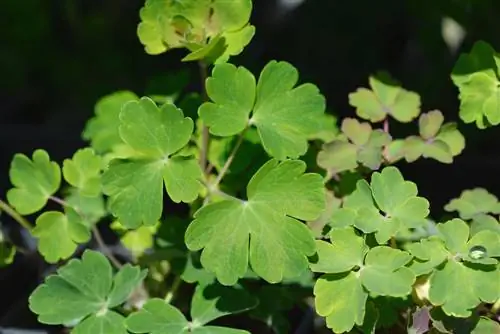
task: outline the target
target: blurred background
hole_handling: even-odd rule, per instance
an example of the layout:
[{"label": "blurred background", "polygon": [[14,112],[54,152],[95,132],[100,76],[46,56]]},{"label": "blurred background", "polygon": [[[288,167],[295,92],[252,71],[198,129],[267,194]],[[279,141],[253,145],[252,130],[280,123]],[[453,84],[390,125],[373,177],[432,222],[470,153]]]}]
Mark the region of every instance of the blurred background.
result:
[{"label": "blurred background", "polygon": [[[184,64],[179,61],[186,51],[180,50],[157,56],[148,56],[136,36],[139,10],[144,0],[7,0],[2,2],[0,17],[2,24],[0,54],[0,195],[3,199],[9,186],[8,173],[10,161],[15,153],[31,154],[37,147],[47,150],[53,159],[60,162],[86,144],[80,137],[86,121],[92,116],[95,103],[100,97],[118,90],[131,90],[139,95],[163,93],[165,74],[185,68],[197,87],[198,70],[196,64]],[[500,0],[381,0],[377,1],[359,0],[254,0],[252,23],[256,26],[257,34],[242,55],[232,59],[233,63],[246,66],[256,75],[270,59],[286,60],[298,68],[302,80],[317,84],[327,99],[329,111],[341,118],[354,115],[354,111],[348,104],[348,93],[368,84],[368,76],[380,70],[386,70],[407,88],[421,94],[424,110],[439,109],[444,113],[446,121],[458,120],[458,92],[451,82],[450,73],[460,51],[468,52],[475,41],[484,40],[500,51]],[[500,195],[500,155],[496,146],[500,137],[500,129],[477,130],[474,124],[465,125],[459,122],[459,127],[466,138],[466,149],[451,166],[423,159],[411,164],[399,163],[406,178],[416,182],[422,195],[430,200],[433,214],[439,217],[443,207],[451,198],[458,197],[463,189],[485,186],[492,194]],[[0,327],[34,322],[26,309],[26,298],[37,284],[38,260],[33,262],[28,258],[0,272]],[[409,129],[390,126],[396,135]]]}]

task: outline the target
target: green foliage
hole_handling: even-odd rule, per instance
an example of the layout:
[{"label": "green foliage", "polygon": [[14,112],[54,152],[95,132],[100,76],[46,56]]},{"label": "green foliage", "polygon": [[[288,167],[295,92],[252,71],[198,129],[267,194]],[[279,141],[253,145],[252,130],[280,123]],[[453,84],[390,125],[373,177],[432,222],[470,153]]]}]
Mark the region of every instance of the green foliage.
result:
[{"label": "green foliage", "polygon": [[349,95],[349,101],[350,105],[356,108],[356,112],[358,116],[374,123],[382,121],[390,116],[400,122],[406,123],[411,121],[419,115],[421,102],[420,97],[417,93],[406,90],[400,87],[396,81],[385,74],[369,77],[369,83],[371,90],[366,88],[361,88]]},{"label": "green foliage", "polygon": [[211,133],[218,136],[231,136],[242,132],[246,127],[253,125],[257,128],[263,145],[268,154],[280,160],[287,158],[297,158],[305,154],[307,150],[307,140],[309,136],[319,129],[319,121],[325,109],[325,102],[317,87],[311,84],[303,84],[294,88],[298,80],[298,72],[293,66],[285,62],[272,61],[263,68],[257,84],[254,76],[246,69],[229,64],[215,65],[212,75],[207,81],[207,93],[213,102],[204,103],[198,111],[201,118],[209,128]]},{"label": "green foliage", "polygon": [[318,279],[314,288],[314,292],[316,299],[316,307],[319,315],[326,317],[327,326],[335,332],[345,332],[351,330],[354,325],[362,326],[364,320],[367,300],[369,295],[382,296],[403,297],[411,293],[412,285],[415,281],[415,274],[405,266],[412,258],[409,253],[385,246],[368,247],[362,237],[358,236],[350,226],[342,229],[334,230],[330,234],[331,244],[324,241],[317,241],[317,262],[311,264],[311,269],[315,272],[326,273]]},{"label": "green foliage", "polygon": [[342,208],[334,212],[330,226],[334,228],[342,228],[346,226],[354,226],[365,233],[375,233],[375,238],[379,244],[383,244],[402,230],[419,226],[429,214],[429,204],[427,200],[417,196],[417,188],[415,184],[405,180],[397,168],[393,167],[386,167],[380,172],[372,173],[371,184],[363,180],[357,181],[356,190],[345,199]]},{"label": "green foliage", "polygon": [[78,322],[74,330],[75,333],[100,333],[105,334],[126,333],[124,322],[125,318],[111,309],[124,303],[139,283],[144,279],[146,272],[128,264],[113,275],[112,268],[105,256],[97,252],[85,251],[81,260],[74,259],[69,261],[66,265],[58,270],[57,275],[52,275],[47,278],[44,283],[35,289],[30,298],[29,302],[30,309],[37,314],[40,322],[47,324],[67,324]]},{"label": "green foliage", "polygon": [[171,333],[228,334],[239,334],[250,333],[246,331],[224,327],[212,326],[206,326],[206,324],[218,318],[231,314],[239,313],[254,308],[258,303],[257,299],[248,294],[244,289],[236,287],[226,287],[216,284],[210,284],[206,285],[198,285],[195,290],[191,304],[191,321],[188,321],[179,310],[161,299],[152,299],[148,301],[142,310],[129,316],[127,320],[127,329],[133,333],[147,333],[158,334],[167,332]]},{"label": "green foliage", "polygon": [[256,28],[248,23],[252,8],[252,0],[238,0],[229,2],[222,0],[147,0],[140,12],[141,22],[138,27],[138,35],[140,40],[145,46],[146,52],[153,55],[159,54],[174,48],[187,48],[191,53],[185,57],[183,61],[190,61],[203,59],[218,63],[227,61],[230,56],[239,54],[252,38]]},{"label": "green foliage", "polygon": [[498,98],[500,82],[500,56],[490,45],[483,41],[479,41],[474,44],[469,54],[462,54],[458,60],[453,70],[451,77],[455,85],[459,88],[460,108],[459,114],[461,119],[466,123],[470,123],[475,122],[478,128],[483,129],[489,126],[500,124],[500,102]]},{"label": "green foliage", "polygon": [[36,226],[31,233],[39,239],[38,247],[39,251],[44,257],[47,262],[54,263],[61,259],[65,259],[72,255],[76,249],[78,244],[87,242],[90,238],[90,232],[88,226],[86,226],[79,215],[72,209],[67,209],[66,214],[55,211],[49,211],[45,212],[38,217],[36,221]]},{"label": "green foliage", "polygon": [[7,198],[10,204],[21,214],[32,214],[42,209],[46,204],[49,198],[59,189],[61,181],[61,173],[58,163],[51,161],[47,152],[43,150],[36,150],[33,155],[31,160],[23,154],[16,154],[13,159],[10,168],[9,176],[12,183],[15,187],[7,192]]},{"label": "green foliage", "polygon": [[272,283],[281,282],[283,278],[299,276],[307,267],[307,256],[314,255],[314,239],[311,232],[298,219],[316,219],[325,207],[323,182],[318,174],[304,174],[306,166],[302,161],[288,160],[280,163],[275,160],[270,160],[253,176],[247,188],[248,201],[229,199],[210,204],[202,208],[193,215],[195,219],[186,230],[186,245],[193,251],[203,248],[201,259],[204,268],[215,273],[219,281],[225,285],[233,285],[246,273],[249,263],[257,275]]},{"label": "green foliage", "polygon": [[[120,221],[123,225],[129,228],[138,228],[141,224],[150,225],[156,224],[162,213],[163,193],[163,183],[172,200],[177,203],[182,202],[192,202],[197,198],[201,187],[199,180],[201,176],[201,171],[196,161],[192,158],[174,155],[188,143],[193,132],[194,125],[192,119],[183,116],[183,112],[172,104],[166,103],[159,109],[151,99],[144,97],[139,101],[130,101],[124,105],[119,115],[120,121],[119,133],[121,138],[133,151],[134,155],[128,159],[113,159],[102,177],[103,187],[103,192],[110,197],[109,207],[111,211]],[[143,199],[138,203],[137,198]]]},{"label": "green foliage", "polygon": [[[299,82],[299,71],[286,61],[269,61],[257,77],[246,68],[227,63],[231,56],[241,53],[256,31],[249,21],[253,4],[250,0],[146,0],[141,12],[137,35],[148,53],[154,55],[181,47],[190,50],[182,61],[198,61],[203,79],[201,92],[193,93],[187,72],[158,73],[142,98],[125,89],[108,95],[96,102],[95,116],[88,121],[81,136],[90,144],[62,162],[62,168],[42,149],[35,150],[31,158],[17,153],[11,162],[10,179],[13,186],[6,194],[9,205],[0,200],[0,209],[28,229],[45,261],[57,265],[57,273],[49,275],[32,293],[28,304],[40,323],[73,327],[71,333],[82,334],[170,333],[233,334],[271,330],[279,334],[294,332],[295,321],[288,321],[289,311],[314,310],[332,332],[395,333],[492,333],[498,331],[498,311],[500,307],[500,204],[496,196],[481,188],[468,189],[444,207],[451,217],[432,219],[429,202],[418,194],[417,184],[407,180],[395,164],[429,158],[448,165],[465,149],[465,139],[455,122],[446,122],[440,110],[423,111],[419,94],[405,89],[385,72],[369,77],[369,88],[359,88],[348,97],[360,120],[349,116],[340,121],[326,111],[326,100],[315,84]],[[458,60],[451,77],[460,90],[460,119],[483,128],[500,123],[498,103],[499,57],[486,42],[479,42]],[[9,265],[24,248],[0,230],[0,267]],[[108,223],[128,253],[119,261],[100,235],[99,228]],[[391,123],[410,123],[416,131],[405,137],[396,137]],[[50,200],[63,208],[40,212]],[[88,249],[94,240],[103,253]],[[119,270],[114,275],[111,263]]]}]

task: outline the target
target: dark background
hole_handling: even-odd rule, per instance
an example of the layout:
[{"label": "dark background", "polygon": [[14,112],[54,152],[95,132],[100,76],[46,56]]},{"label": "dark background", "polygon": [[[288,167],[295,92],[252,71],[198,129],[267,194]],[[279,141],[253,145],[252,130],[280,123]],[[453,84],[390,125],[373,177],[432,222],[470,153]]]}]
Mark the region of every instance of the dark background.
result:
[{"label": "dark background", "polygon": [[[189,69],[195,83],[198,77],[196,64],[183,64],[178,61],[186,52],[181,50],[157,56],[148,56],[136,36],[139,9],[143,4],[143,0],[8,0],[1,3],[0,18],[3,27],[0,31],[0,195],[3,199],[9,186],[8,171],[11,158],[16,152],[31,154],[34,149],[42,148],[48,151],[53,159],[60,162],[86,144],[80,139],[85,121],[92,116],[95,102],[104,95],[123,89],[131,90],[140,95],[145,94],[154,81],[166,73],[183,67]],[[232,59],[233,63],[244,65],[257,74],[270,59],[286,60],[298,68],[302,80],[317,84],[327,99],[329,110],[340,117],[354,116],[354,111],[348,104],[347,94],[367,84],[368,76],[379,70],[387,70],[408,89],[418,92],[422,98],[424,110],[441,109],[447,121],[458,120],[458,93],[450,79],[451,70],[460,51],[469,51],[475,41],[483,39],[500,51],[500,0],[387,0],[373,1],[307,0],[293,8],[283,6],[286,1],[268,0],[254,0],[253,24],[257,27],[256,36],[241,56]],[[499,129],[477,130],[474,124],[465,125],[460,122],[459,127],[466,137],[466,149],[451,166],[424,159],[412,164],[399,164],[405,177],[417,183],[421,194],[430,200],[433,213],[439,216],[445,203],[465,189],[480,186],[500,196],[499,160],[496,147],[500,133]],[[38,283],[32,279],[39,262],[26,259],[6,270],[0,271],[0,326],[26,323],[22,309],[31,290]],[[466,33],[456,52],[446,45],[441,30],[443,17],[450,17],[461,25]],[[396,133],[404,129],[391,125]]]}]

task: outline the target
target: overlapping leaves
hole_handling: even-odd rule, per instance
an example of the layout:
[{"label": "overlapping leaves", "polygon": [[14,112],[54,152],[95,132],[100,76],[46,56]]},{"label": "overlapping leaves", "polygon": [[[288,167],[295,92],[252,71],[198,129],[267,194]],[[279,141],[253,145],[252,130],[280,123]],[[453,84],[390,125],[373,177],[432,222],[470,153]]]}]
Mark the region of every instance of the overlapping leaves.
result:
[{"label": "overlapping leaves", "polygon": [[419,136],[410,136],[403,140],[394,140],[388,147],[388,152],[387,156],[390,161],[394,162],[404,157],[407,162],[413,162],[421,157],[434,159],[444,163],[452,163],[454,157],[460,154],[465,146],[465,140],[463,136],[457,128],[455,123],[447,123],[443,125],[444,118],[442,114],[439,110],[433,110],[420,116],[419,121]]},{"label": "overlapping leaves", "polygon": [[141,42],[145,47],[146,52],[153,55],[162,53],[174,48],[187,48],[192,52],[183,60],[195,60],[202,59],[219,62],[225,62],[230,56],[239,54],[252,38],[256,29],[248,23],[252,8],[252,0],[237,0],[228,2],[223,0],[147,0],[140,12],[141,22],[138,27],[138,35]]},{"label": "overlapping leaves", "polygon": [[500,269],[498,265],[498,259],[500,255],[500,233],[487,230],[481,231],[471,237],[468,225],[460,219],[453,219],[437,226],[439,234],[435,237],[410,245],[408,250],[416,257],[410,268],[418,275],[426,274],[432,272],[430,277],[428,299],[433,305],[440,306],[445,313],[451,316],[462,317],[467,317],[471,315],[471,311],[481,302],[493,302],[500,297]]},{"label": "overlapping leaves", "polygon": [[191,202],[197,198],[201,187],[199,180],[201,173],[198,163],[193,158],[174,155],[188,143],[193,132],[194,125],[192,120],[184,116],[181,110],[168,103],[158,108],[151,99],[144,97],[137,101],[131,101],[124,105],[120,115],[120,126],[119,130],[121,139],[136,152],[136,155],[126,160],[122,159],[113,159],[102,177],[103,185],[103,192],[110,197],[109,206],[111,211],[123,225],[129,228],[136,228],[142,224],[153,225],[159,220],[163,209],[163,183],[171,199],[175,202]]},{"label": "overlapping leaves", "polygon": [[122,334],[127,333],[125,326],[125,317],[111,310],[125,302],[133,291],[141,282],[147,273],[126,263],[114,276],[110,263],[101,253],[86,250],[81,259],[74,259],[58,270],[57,275],[50,275],[42,285],[38,286],[29,298],[29,306],[32,312],[38,315],[38,320],[45,324],[64,324],[78,323],[72,333],[81,334]]},{"label": "overlapping leaves", "polygon": [[119,116],[122,106],[127,102],[135,100],[138,100],[138,96],[132,92],[128,91],[118,91],[103,97],[95,104],[95,116],[88,121],[82,135],[84,139],[90,141],[92,148],[99,154],[111,152],[118,146],[123,143],[119,134],[119,124],[120,126]]},{"label": "overlapping leaves", "polygon": [[345,198],[342,208],[333,213],[331,224],[331,228],[342,228],[348,226],[354,226],[366,233],[375,233],[376,240],[381,244],[386,242],[400,231],[409,228],[419,226],[429,214],[429,203],[425,198],[419,197],[416,185],[412,182],[404,180],[397,167],[385,167],[381,172],[373,172],[370,185],[366,180],[358,180],[355,191]]},{"label": "overlapping leaves", "polygon": [[466,123],[471,123],[475,122],[479,129],[483,129],[491,125],[500,125],[500,55],[487,43],[483,41],[478,41],[473,46],[470,52],[462,54],[455,64],[451,77],[455,85],[459,88],[460,108],[459,114],[461,119]]},{"label": "overlapping leaves", "polygon": [[325,273],[317,281],[314,288],[315,302],[317,313],[326,318],[327,326],[337,333],[350,331],[355,325],[360,326],[364,323],[368,295],[402,297],[410,294],[416,277],[413,272],[405,266],[412,258],[409,253],[385,246],[377,246],[370,249],[362,237],[357,235],[352,227],[345,228],[333,230],[330,234],[331,243],[324,241],[316,241],[317,251],[317,257],[310,266],[314,272]]},{"label": "overlapping leaves", "polygon": [[188,227],[185,238],[188,248],[194,251],[203,249],[201,260],[204,268],[215,273],[219,281],[225,285],[232,285],[245,275],[249,263],[256,274],[270,282],[280,282],[283,278],[298,276],[307,268],[307,257],[315,252],[314,239],[310,230],[297,219],[309,220],[316,219],[325,208],[325,195],[321,176],[317,174],[304,174],[306,167],[304,161],[288,160],[280,163],[274,159],[264,164],[252,178],[247,188],[248,200],[230,199],[210,204],[197,211],[194,216],[195,220]]},{"label": "overlapping leaves", "polygon": [[199,114],[204,123],[208,126],[212,134],[218,136],[232,136],[241,132],[247,127],[251,125],[255,126],[258,130],[263,146],[269,155],[280,160],[287,158],[296,158],[306,153],[308,136],[315,134],[321,127],[320,122],[325,110],[325,100],[316,86],[306,83],[294,88],[298,80],[298,72],[292,65],[286,62],[271,61],[263,69],[257,83],[255,77],[247,69],[229,64],[216,65],[211,76],[207,81],[207,92],[212,102],[207,102],[200,107]]},{"label": "overlapping leaves", "polygon": [[169,333],[176,334],[190,333],[205,334],[248,334],[247,331],[225,327],[213,326],[206,326],[206,324],[218,318],[231,314],[239,313],[254,308],[258,303],[257,299],[248,294],[245,290],[239,287],[225,287],[214,283],[212,284],[199,284],[196,288],[191,304],[190,313],[192,321],[188,321],[178,309],[163,300],[155,298],[148,301],[141,310],[130,315],[126,320],[127,327],[130,332],[140,334],[144,333],[157,334]]},{"label": "overlapping leaves", "polygon": [[330,171],[332,173],[337,174],[341,172],[354,169],[358,166],[358,162],[374,170],[379,168],[383,160],[382,148],[391,141],[390,135],[382,130],[379,129],[373,130],[370,124],[365,122],[361,123],[353,118],[345,118],[342,123],[341,129],[346,138],[340,136],[335,140],[323,145],[323,149],[318,153],[317,160],[319,166]]}]

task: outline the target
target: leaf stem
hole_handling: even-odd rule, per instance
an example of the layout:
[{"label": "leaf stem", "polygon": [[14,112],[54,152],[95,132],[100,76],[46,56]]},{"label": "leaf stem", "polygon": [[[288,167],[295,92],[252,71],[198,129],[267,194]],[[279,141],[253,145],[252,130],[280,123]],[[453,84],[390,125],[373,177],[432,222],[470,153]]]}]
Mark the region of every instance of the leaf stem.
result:
[{"label": "leaf stem", "polygon": [[0,199],[0,212],[4,212],[12,218],[17,222],[23,227],[29,231],[31,231],[33,227],[29,221],[27,220],[9,205],[7,203]]},{"label": "leaf stem", "polygon": [[[201,134],[202,138],[201,149],[200,153],[199,162],[202,171],[206,170],[208,151],[209,147],[210,137],[209,131],[207,126],[203,125]],[[207,65],[202,61],[198,61],[199,66],[202,92],[203,101],[207,101],[208,97],[206,89],[206,81],[208,76],[207,71]]]},{"label": "leaf stem", "polygon": [[[119,270],[122,266],[119,260],[114,256],[112,252],[106,244],[96,225],[92,224],[91,230],[95,240],[99,247],[108,258],[113,265]],[[64,200],[58,197],[54,196],[50,196],[49,199],[56,203],[57,203],[64,207],[68,207],[73,209],[82,219],[86,219],[84,215],[78,208],[71,205]]]},{"label": "leaf stem", "polygon": [[92,225],[91,229],[95,239],[98,245],[107,256],[114,266],[118,269],[119,269],[123,266],[122,265],[118,260],[112,253],[109,248],[106,244],[101,234],[96,226],[97,225]]},{"label": "leaf stem", "polygon": [[217,187],[219,183],[220,183],[227,172],[235,157],[244,139],[244,136],[248,128],[248,125],[240,134],[240,135],[233,149],[225,163],[214,182],[210,187],[213,189]]},{"label": "leaf stem", "polygon": [[174,297],[182,282],[182,280],[180,276],[176,276],[172,284],[170,289],[167,293],[164,299],[166,303],[170,303]]}]

